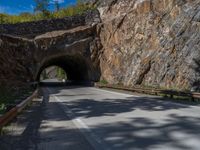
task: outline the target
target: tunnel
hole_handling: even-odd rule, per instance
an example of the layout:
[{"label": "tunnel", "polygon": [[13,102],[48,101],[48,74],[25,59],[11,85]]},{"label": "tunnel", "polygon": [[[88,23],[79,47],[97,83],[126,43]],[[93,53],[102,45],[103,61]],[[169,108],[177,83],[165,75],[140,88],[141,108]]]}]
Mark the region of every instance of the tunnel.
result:
[{"label": "tunnel", "polygon": [[44,69],[45,69],[52,66],[57,66],[63,69],[67,75],[67,79],[70,81],[85,81],[90,82],[94,80],[92,77],[93,75],[92,76],[93,69],[87,59],[80,55],[73,55],[75,56],[65,55],[67,56],[62,56],[50,58],[43,60],[43,62],[39,64],[39,65],[35,80],[38,82],[40,82],[40,76]]}]

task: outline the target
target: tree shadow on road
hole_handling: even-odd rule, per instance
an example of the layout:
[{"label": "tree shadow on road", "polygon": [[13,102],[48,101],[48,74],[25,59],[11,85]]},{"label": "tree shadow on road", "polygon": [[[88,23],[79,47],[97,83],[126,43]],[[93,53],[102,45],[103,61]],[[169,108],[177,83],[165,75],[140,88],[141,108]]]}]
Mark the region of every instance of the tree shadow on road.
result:
[{"label": "tree shadow on road", "polygon": [[[37,149],[37,145],[39,137],[39,130],[41,122],[44,118],[44,113],[46,104],[48,104],[49,100],[49,94],[43,96],[41,95],[40,94],[40,98],[42,98],[42,101],[34,101],[32,104],[31,108],[29,108],[22,113],[22,114],[18,116],[8,128],[7,134],[0,137],[0,149],[5,150],[27,150],[32,148]],[[21,135],[16,135],[18,134],[15,130],[17,129],[16,125],[18,126],[18,122],[20,124],[19,129],[21,130],[23,130],[23,131]],[[21,129],[20,129],[20,125],[21,127]],[[22,128],[24,128],[24,131],[23,129]]]},{"label": "tree shadow on road", "polygon": [[[186,105],[177,103],[173,103],[163,100],[159,97],[137,97],[131,96],[119,99],[110,98],[104,99],[99,97],[101,100],[90,98],[95,94],[80,93],[77,95],[79,99],[68,101],[58,102],[52,101],[54,102],[49,101],[50,95],[59,93],[64,89],[85,88],[79,86],[69,87],[58,87],[49,93],[46,93],[41,103],[37,103],[31,111],[27,110],[28,112],[25,117],[24,122],[27,123],[26,128],[20,136],[12,135],[4,136],[0,138],[0,149],[5,150],[17,149],[22,150],[27,150],[31,149],[36,150],[42,148],[37,146],[41,141],[47,144],[51,145],[56,141],[60,140],[59,147],[72,150],[92,150],[91,146],[81,146],[80,142],[89,144],[80,134],[75,125],[71,128],[67,127],[55,127],[50,124],[43,126],[40,125],[48,118],[58,124],[63,122],[69,124],[71,119],[79,118],[90,119],[94,117],[97,121],[103,117],[113,117],[133,111],[132,116],[129,116],[128,121],[105,121],[108,123],[100,123],[89,128],[95,134],[103,141],[109,145],[115,150],[154,150],[158,149],[158,150],[166,148],[171,149],[189,150],[197,148],[200,144],[196,140],[200,139],[200,117],[190,115],[190,113],[187,109],[193,110],[191,105]],[[161,121],[155,117],[148,117],[148,115],[136,116],[133,113],[139,110],[139,111],[144,111],[146,114],[151,113],[166,113],[165,117]],[[60,106],[66,106],[75,114],[70,118],[65,115],[62,115],[66,113]],[[54,106],[58,106],[54,112],[59,114],[50,116],[45,116],[45,111],[48,111],[54,108]],[[173,113],[174,110],[188,111],[188,115],[186,116]],[[45,138],[41,139],[39,132],[43,128],[45,131]],[[76,96],[72,94],[59,94],[58,96],[68,96],[68,99]],[[82,96],[88,96],[88,99],[83,98]],[[158,115],[157,118],[162,117]],[[56,137],[51,135],[58,135]]]},{"label": "tree shadow on road", "polygon": [[130,122],[119,122],[104,124],[99,125],[101,126],[96,126],[91,130],[101,137],[102,135],[102,139],[112,145],[112,148],[116,150],[130,150],[134,149],[141,150],[170,149],[174,150],[175,149],[185,150],[198,149],[200,145],[198,140],[200,139],[200,117],[193,117],[179,116],[174,114],[170,114],[166,120],[164,120],[168,123],[163,124],[147,118],[145,117],[132,118]]},{"label": "tree shadow on road", "polygon": [[158,112],[173,110],[188,108],[191,106],[187,105],[175,103],[173,103],[166,101],[160,100],[160,98],[139,97],[138,97],[128,97],[124,99],[104,99],[100,101],[92,99],[81,99],[73,101],[67,102],[63,102],[62,104],[66,105],[75,113],[77,117],[83,117],[85,118],[103,116],[110,116],[117,115],[121,113],[124,113],[137,110],[144,110],[148,113],[149,112],[159,111]]}]

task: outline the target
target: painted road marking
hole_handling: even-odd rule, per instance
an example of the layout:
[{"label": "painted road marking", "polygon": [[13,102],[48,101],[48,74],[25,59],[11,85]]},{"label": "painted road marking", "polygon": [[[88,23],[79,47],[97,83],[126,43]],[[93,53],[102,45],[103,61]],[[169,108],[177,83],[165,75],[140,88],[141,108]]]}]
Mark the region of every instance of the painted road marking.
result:
[{"label": "painted road marking", "polygon": [[[75,115],[66,104],[64,105],[61,104],[63,103],[56,95],[52,95],[52,98],[53,96],[58,103],[59,101],[59,106],[62,108],[65,113],[71,120],[80,131],[86,138],[89,142],[94,148],[96,150],[111,150],[108,145],[97,136],[81,119],[76,117]],[[54,93],[50,90],[52,89],[47,88],[47,91],[50,93]]]},{"label": "painted road marking", "polygon": [[124,93],[114,92],[116,91],[110,91],[102,89],[96,88],[90,88],[93,89],[97,91],[101,91],[106,92],[112,94],[121,95],[122,96],[126,96],[137,97],[137,98],[142,96],[133,95]]}]

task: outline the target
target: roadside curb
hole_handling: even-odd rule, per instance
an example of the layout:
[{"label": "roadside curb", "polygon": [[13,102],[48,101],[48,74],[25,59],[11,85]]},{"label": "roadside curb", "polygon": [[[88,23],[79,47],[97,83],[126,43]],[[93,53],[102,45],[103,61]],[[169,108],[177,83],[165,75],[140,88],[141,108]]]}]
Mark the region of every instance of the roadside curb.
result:
[{"label": "roadside curb", "polygon": [[22,112],[25,107],[35,98],[38,96],[38,89],[36,89],[31,96],[30,96],[19,104],[17,105],[2,116],[0,116],[0,129],[4,126],[6,125],[15,118],[18,114],[18,113]]}]

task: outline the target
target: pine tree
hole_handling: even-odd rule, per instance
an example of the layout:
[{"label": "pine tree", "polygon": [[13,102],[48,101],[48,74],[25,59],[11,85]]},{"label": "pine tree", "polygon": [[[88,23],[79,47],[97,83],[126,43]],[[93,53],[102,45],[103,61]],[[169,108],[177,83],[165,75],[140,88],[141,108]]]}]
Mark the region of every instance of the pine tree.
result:
[{"label": "pine tree", "polygon": [[48,9],[49,4],[49,0],[34,0],[36,4],[36,6],[34,10],[36,12],[42,12],[45,17],[47,17],[51,14],[50,13]]},{"label": "pine tree", "polygon": [[60,6],[58,0],[53,1],[55,2],[54,6],[55,4],[55,10],[58,12],[60,10]]}]

